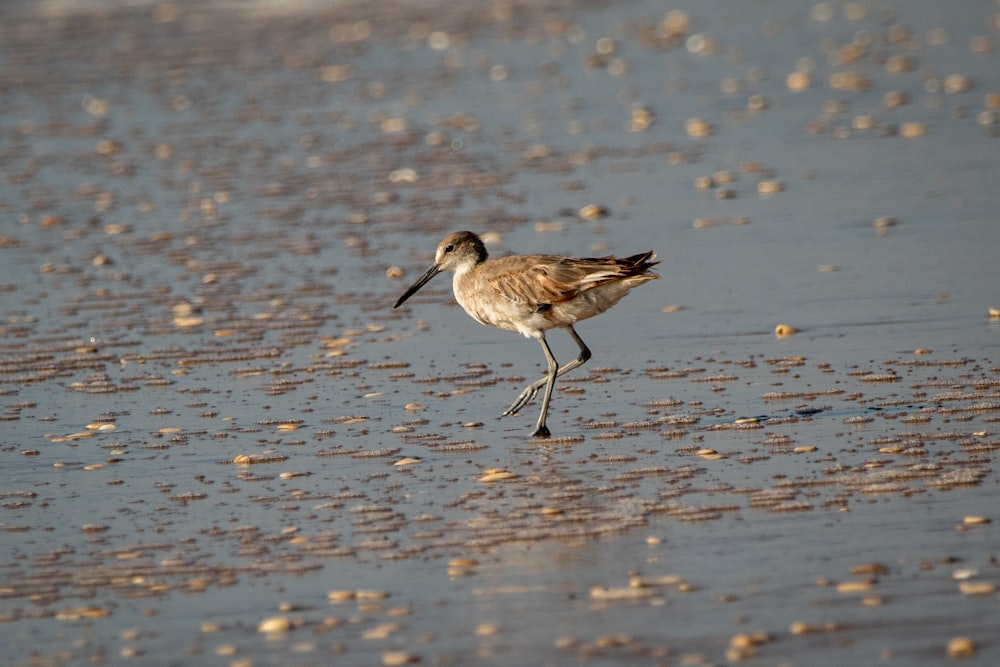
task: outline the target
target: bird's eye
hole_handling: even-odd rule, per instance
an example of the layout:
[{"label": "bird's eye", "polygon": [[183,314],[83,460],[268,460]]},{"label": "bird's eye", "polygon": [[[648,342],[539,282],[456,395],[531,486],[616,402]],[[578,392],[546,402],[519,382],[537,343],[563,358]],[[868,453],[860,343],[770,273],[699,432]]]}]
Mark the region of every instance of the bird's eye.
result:
[{"label": "bird's eye", "polygon": [[445,245],[444,251],[445,253],[449,253],[453,251],[454,249],[454,245],[450,244],[446,246]]}]

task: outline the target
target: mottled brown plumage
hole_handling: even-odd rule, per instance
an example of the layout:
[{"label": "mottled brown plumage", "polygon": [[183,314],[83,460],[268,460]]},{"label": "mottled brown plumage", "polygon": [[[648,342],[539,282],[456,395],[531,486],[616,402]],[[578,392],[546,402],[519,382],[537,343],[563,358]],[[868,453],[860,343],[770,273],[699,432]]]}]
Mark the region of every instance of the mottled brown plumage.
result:
[{"label": "mottled brown plumage", "polygon": [[[515,414],[534,397],[542,386],[546,388],[533,436],[549,436],[546,419],[555,379],[587,361],[592,355],[572,326],[577,322],[599,314],[610,308],[634,287],[660,277],[649,270],[658,263],[652,250],[628,257],[576,258],[552,255],[517,255],[491,260],[481,239],[472,232],[463,231],[450,234],[438,245],[434,264],[399,298],[394,307],[398,307],[439,272],[454,271],[453,290],[456,300],[471,317],[479,322],[539,340],[549,366],[546,376],[527,386],[503,415]],[[565,328],[580,348],[580,356],[559,368],[546,341],[544,332],[553,328]]]}]

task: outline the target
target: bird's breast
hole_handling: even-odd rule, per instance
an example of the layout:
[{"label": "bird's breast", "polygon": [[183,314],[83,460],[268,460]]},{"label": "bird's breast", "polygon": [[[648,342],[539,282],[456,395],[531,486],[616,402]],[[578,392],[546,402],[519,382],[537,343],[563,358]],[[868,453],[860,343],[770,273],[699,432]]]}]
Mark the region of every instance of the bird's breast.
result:
[{"label": "bird's breast", "polygon": [[456,300],[469,316],[481,324],[512,332],[520,333],[528,337],[537,337],[538,333],[552,327],[544,311],[534,312],[524,304],[512,301],[499,294],[487,284],[476,285],[474,272],[456,273],[453,284],[453,291]]}]

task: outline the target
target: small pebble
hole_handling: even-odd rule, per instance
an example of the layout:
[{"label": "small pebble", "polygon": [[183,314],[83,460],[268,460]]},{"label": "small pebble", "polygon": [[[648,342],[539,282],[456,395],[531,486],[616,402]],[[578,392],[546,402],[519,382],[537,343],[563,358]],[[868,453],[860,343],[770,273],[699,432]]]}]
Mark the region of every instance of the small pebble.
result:
[{"label": "small pebble", "polygon": [[580,209],[578,213],[579,217],[584,220],[592,220],[606,217],[609,215],[609,211],[606,207],[596,204],[588,204]]},{"label": "small pebble", "polygon": [[420,663],[420,659],[419,655],[406,651],[387,651],[382,654],[382,664],[388,667]]},{"label": "small pebble", "polygon": [[481,623],[476,627],[475,634],[480,637],[491,636],[498,634],[500,630],[499,625],[492,623]]},{"label": "small pebble", "polygon": [[840,582],[836,587],[837,591],[841,593],[850,593],[865,592],[871,590],[874,584],[874,582],[870,580],[865,580],[861,581],[850,581]]},{"label": "small pebble", "polygon": [[328,599],[331,603],[336,604],[356,599],[357,595],[355,590],[335,590],[328,593]]},{"label": "small pebble", "polygon": [[811,624],[801,621],[795,621],[790,626],[790,633],[794,635],[817,634],[815,633],[833,632],[839,629],[835,623],[829,622],[822,624]]},{"label": "small pebble", "polygon": [[966,75],[958,74],[951,74],[944,78],[943,88],[946,94],[957,94],[967,92],[973,87],[972,79]]},{"label": "small pebble", "polygon": [[371,589],[363,589],[355,591],[356,598],[360,601],[365,601],[380,600],[388,598],[389,594],[387,591]]},{"label": "small pebble", "polygon": [[611,635],[600,635],[594,641],[594,646],[601,649],[612,649],[626,646],[632,639],[626,635],[619,635],[615,636]]},{"label": "small pebble", "polygon": [[519,476],[508,471],[497,469],[491,469],[486,471],[478,480],[480,482],[491,483],[493,482],[514,479]]},{"label": "small pebble", "polygon": [[977,651],[975,645],[971,637],[956,637],[950,640],[947,645],[947,654],[950,659],[963,659],[973,657]]},{"label": "small pebble", "polygon": [[927,135],[927,128],[924,123],[912,121],[903,123],[899,126],[899,134],[904,137],[909,138],[921,137]]},{"label": "small pebble", "polygon": [[800,92],[809,88],[812,82],[810,74],[808,72],[800,71],[794,71],[786,76],[786,86],[793,92]]},{"label": "small pebble", "polygon": [[996,591],[996,587],[992,582],[972,581],[959,581],[959,590],[961,594],[973,596],[978,595],[991,595]]},{"label": "small pebble", "polygon": [[884,94],[882,98],[882,104],[887,108],[894,108],[906,105],[909,101],[908,95],[904,91],[893,90]]},{"label": "small pebble", "polygon": [[650,597],[656,593],[656,589],[629,587],[617,587],[609,588],[602,586],[596,586],[591,588],[590,597],[596,600],[612,601],[617,600],[632,600]]},{"label": "small pebble", "polygon": [[534,230],[538,233],[558,233],[566,230],[566,225],[561,222],[539,221],[534,224]]},{"label": "small pebble", "polygon": [[422,459],[415,457],[405,457],[393,463],[394,466],[405,466],[414,464],[419,463]]},{"label": "small pebble", "polygon": [[911,71],[915,68],[916,64],[915,60],[909,57],[901,55],[893,55],[886,59],[884,66],[885,70],[889,73],[896,74]]},{"label": "small pebble", "polygon": [[670,586],[683,586],[687,583],[678,575],[662,575],[660,576],[650,577],[646,576],[642,577],[636,576],[630,578],[630,587],[635,588],[644,588]]},{"label": "small pebble", "polygon": [[852,120],[852,127],[857,130],[868,130],[875,126],[875,117],[869,114],[856,115]]},{"label": "small pebble", "polygon": [[632,108],[629,121],[626,125],[626,130],[633,133],[643,132],[651,127],[655,121],[655,113],[646,106],[638,105]]},{"label": "small pebble", "polygon": [[775,329],[775,336],[779,337],[786,337],[798,333],[798,329],[789,325],[785,324],[778,324]]},{"label": "small pebble", "polygon": [[281,616],[276,616],[265,619],[258,624],[258,631],[262,633],[269,634],[284,633],[289,631],[292,626],[291,622],[287,617]]},{"label": "small pebble", "polygon": [[712,125],[706,121],[700,118],[690,118],[685,123],[685,131],[690,138],[704,138],[712,135],[713,131]]},{"label": "small pebble", "polygon": [[387,623],[383,623],[367,629],[361,635],[364,640],[375,640],[386,639],[401,628],[400,627],[399,623],[389,622]]}]

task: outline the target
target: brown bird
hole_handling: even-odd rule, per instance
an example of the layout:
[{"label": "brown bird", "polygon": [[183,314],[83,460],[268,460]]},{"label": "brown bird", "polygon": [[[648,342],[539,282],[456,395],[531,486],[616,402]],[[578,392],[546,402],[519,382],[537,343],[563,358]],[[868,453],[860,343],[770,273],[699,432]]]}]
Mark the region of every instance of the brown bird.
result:
[{"label": "brown bird", "polygon": [[[650,251],[627,257],[576,258],[553,255],[514,255],[491,260],[481,239],[469,230],[449,234],[437,247],[434,264],[399,298],[393,308],[398,307],[441,271],[454,271],[453,288],[454,296],[467,314],[480,323],[519,333],[539,341],[547,361],[547,374],[525,388],[501,416],[514,415],[535,397],[541,387],[545,387],[541,408],[532,437],[550,437],[546,419],[556,378],[586,362],[592,353],[574,329],[574,323],[602,313],[613,306],[633,288],[660,276],[649,272],[657,264],[654,251]],[[580,352],[577,358],[560,367],[550,349],[545,336],[546,330],[564,328],[577,344]]]}]

